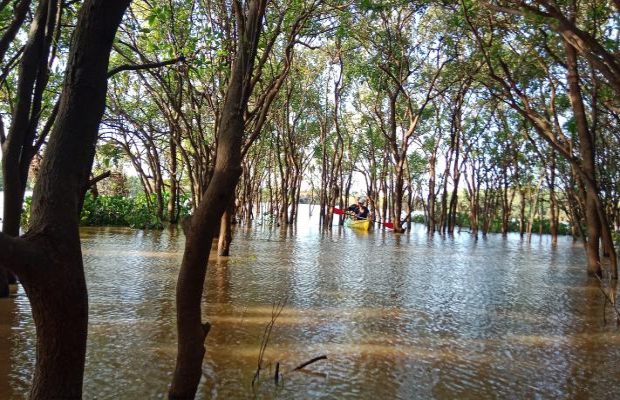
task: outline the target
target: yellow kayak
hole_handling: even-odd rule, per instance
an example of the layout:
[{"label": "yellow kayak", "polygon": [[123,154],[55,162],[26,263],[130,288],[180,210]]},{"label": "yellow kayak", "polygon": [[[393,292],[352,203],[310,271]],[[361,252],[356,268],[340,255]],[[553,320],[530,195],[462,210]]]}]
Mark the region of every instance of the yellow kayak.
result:
[{"label": "yellow kayak", "polygon": [[346,224],[349,228],[362,230],[367,231],[370,229],[371,222],[368,220],[360,220],[346,219]]}]

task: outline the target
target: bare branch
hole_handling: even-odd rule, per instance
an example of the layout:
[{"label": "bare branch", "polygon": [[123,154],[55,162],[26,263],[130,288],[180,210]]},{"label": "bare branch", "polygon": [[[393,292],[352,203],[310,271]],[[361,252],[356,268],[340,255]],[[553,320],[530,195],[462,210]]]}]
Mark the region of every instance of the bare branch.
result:
[{"label": "bare branch", "polygon": [[160,62],[148,63],[138,65],[134,65],[126,64],[119,66],[109,71],[108,72],[108,78],[109,78],[118,73],[124,71],[132,71],[150,69],[154,68],[158,68],[176,63],[185,61],[185,56],[182,55],[177,58],[165,61]]},{"label": "bare branch", "polygon": [[92,179],[88,181],[87,186],[89,188],[93,186],[103,179],[107,178],[111,175],[111,171],[107,171],[103,173]]},{"label": "bare branch", "polygon": [[305,362],[298,366],[292,371],[295,371],[300,370],[313,363],[318,361],[327,359],[327,356],[325,355],[321,355],[323,356],[316,357],[310,360]]}]

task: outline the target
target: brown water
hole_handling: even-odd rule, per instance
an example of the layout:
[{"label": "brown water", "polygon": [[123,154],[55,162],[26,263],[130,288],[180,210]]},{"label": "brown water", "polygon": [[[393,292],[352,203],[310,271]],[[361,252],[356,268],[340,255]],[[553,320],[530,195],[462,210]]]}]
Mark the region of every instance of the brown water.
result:
[{"label": "brown water", "polygon": [[[577,398],[620,398],[620,374],[616,370],[620,353],[620,334],[615,324],[603,324],[603,299],[597,286],[585,277],[583,249],[564,238],[553,248],[546,236],[527,244],[514,235],[505,240],[496,235],[476,242],[465,232],[453,238],[429,237],[421,230],[402,236],[380,232],[363,233],[336,227],[330,233],[321,233],[313,222],[295,230],[241,227],[236,231],[230,258],[213,259],[208,271],[204,315],[212,324],[198,398],[331,399],[364,398],[382,399]],[[175,359],[174,290],[184,237],[176,231],[150,232],[113,228],[91,228],[81,230],[90,300],[90,323],[84,389],[86,399],[141,399],[165,397]],[[0,301],[0,399],[22,398],[27,391],[34,358],[34,331],[27,300],[21,289],[13,300]],[[286,304],[273,329],[266,351],[262,379],[252,388],[261,339],[272,314],[274,303],[287,298]],[[298,364],[322,354],[329,358],[309,366],[306,372],[291,372]],[[283,377],[278,386],[273,383],[274,363],[280,362]]]}]

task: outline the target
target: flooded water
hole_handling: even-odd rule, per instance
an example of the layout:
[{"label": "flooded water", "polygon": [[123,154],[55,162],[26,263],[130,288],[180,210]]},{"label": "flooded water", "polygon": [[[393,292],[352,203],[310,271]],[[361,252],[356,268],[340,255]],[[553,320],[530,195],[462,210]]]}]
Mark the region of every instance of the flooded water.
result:
[{"label": "flooded water", "polygon": [[[366,233],[339,227],[322,233],[313,219],[294,229],[240,226],[235,233],[231,258],[213,258],[208,269],[203,317],[212,323],[198,398],[232,399],[369,398],[377,399],[584,398],[610,399],[620,397],[620,374],[616,371],[620,354],[620,335],[615,323],[603,324],[603,299],[597,285],[586,279],[583,250],[565,238],[554,248],[547,237],[535,238],[530,245],[513,235],[506,240],[496,235],[476,242],[465,232],[453,238],[427,237],[422,228],[404,236],[382,231]],[[81,230],[90,300],[90,324],[83,397],[90,399],[141,399],[166,397],[176,352],[174,290],[183,247],[183,235],[174,230],[161,232],[111,228],[90,228]],[[34,331],[27,300],[21,289],[13,300],[0,301],[0,398],[23,398],[28,390],[34,358]],[[275,322],[265,353],[259,382],[250,386],[257,366],[261,340],[277,303],[285,301],[284,309]],[[322,354],[328,357],[300,371],[291,371],[298,365]],[[279,362],[282,376],[278,385],[273,382],[275,363]]]}]

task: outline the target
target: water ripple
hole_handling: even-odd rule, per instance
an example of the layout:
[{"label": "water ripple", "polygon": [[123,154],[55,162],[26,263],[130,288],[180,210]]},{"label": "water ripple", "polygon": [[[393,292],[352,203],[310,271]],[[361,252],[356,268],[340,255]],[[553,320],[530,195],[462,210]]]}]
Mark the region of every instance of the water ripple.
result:
[{"label": "water ripple", "polygon": [[[620,352],[620,335],[615,326],[602,322],[603,301],[597,285],[585,278],[583,249],[564,238],[554,247],[546,237],[527,243],[514,234],[506,238],[494,235],[477,241],[466,232],[452,237],[428,236],[420,226],[406,236],[381,231],[366,233],[335,226],[331,231],[320,231],[314,219],[293,227],[237,226],[231,257],[210,259],[203,308],[204,318],[212,323],[198,398],[332,398],[343,399],[376,398],[397,399],[430,398],[446,399],[513,398],[588,398],[609,399],[620,397],[620,380],[614,372]],[[119,228],[87,228],[82,230],[83,250],[90,301],[90,323],[84,388],[86,399],[138,398],[165,398],[176,356],[174,293],[185,239],[179,231],[148,232]],[[22,398],[27,391],[34,358],[34,329],[26,296],[21,292],[9,303],[0,303],[0,356],[10,361],[0,372],[0,398]],[[275,324],[265,354],[261,379],[253,389],[250,384],[257,365],[261,338],[278,302],[287,301]],[[329,357],[295,373],[294,367],[320,354]],[[277,387],[273,378],[275,364],[280,362],[283,379]]]}]

